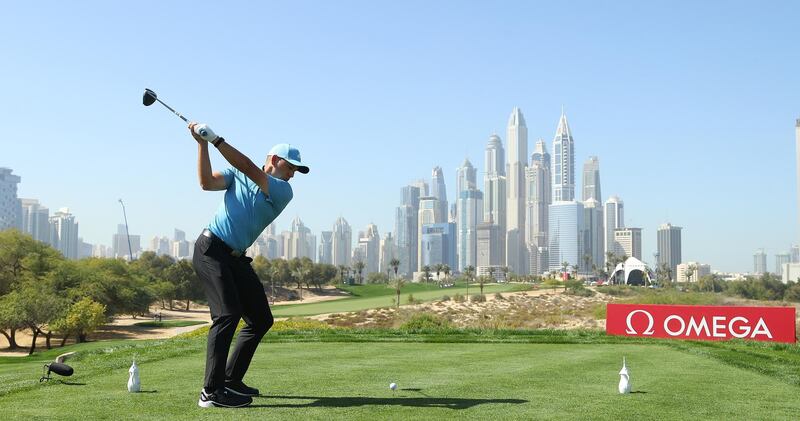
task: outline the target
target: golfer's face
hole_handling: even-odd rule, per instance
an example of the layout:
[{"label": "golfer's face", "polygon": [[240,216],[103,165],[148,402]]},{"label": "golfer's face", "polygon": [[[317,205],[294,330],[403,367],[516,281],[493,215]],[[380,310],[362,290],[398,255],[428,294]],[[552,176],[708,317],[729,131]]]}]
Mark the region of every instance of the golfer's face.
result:
[{"label": "golfer's face", "polygon": [[278,170],[278,177],[286,181],[292,178],[297,170],[297,167],[286,160],[282,158],[280,158],[277,166]]}]

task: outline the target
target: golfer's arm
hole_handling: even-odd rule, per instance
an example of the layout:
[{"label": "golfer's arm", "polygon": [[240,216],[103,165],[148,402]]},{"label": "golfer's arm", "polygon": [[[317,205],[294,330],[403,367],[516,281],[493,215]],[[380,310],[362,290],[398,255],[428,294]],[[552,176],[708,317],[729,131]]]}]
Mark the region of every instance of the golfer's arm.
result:
[{"label": "golfer's arm", "polygon": [[211,191],[224,190],[226,186],[225,180],[221,173],[212,173],[212,170],[208,150],[208,146],[206,142],[198,142],[198,176],[200,185],[203,190]]},{"label": "golfer's arm", "polygon": [[256,183],[265,195],[269,196],[268,185],[268,181],[265,173],[246,156],[226,142],[222,142],[217,147],[222,156],[235,168],[243,173],[254,182]]}]

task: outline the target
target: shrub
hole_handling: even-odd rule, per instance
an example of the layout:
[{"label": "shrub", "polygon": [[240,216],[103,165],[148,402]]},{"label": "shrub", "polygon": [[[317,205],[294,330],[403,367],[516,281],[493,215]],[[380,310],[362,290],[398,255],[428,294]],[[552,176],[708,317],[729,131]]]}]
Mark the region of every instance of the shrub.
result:
[{"label": "shrub", "polygon": [[465,298],[459,293],[458,293],[454,295],[453,300],[454,301],[458,303],[461,303],[465,301]]},{"label": "shrub", "polygon": [[471,296],[470,301],[476,303],[486,302],[486,300],[485,296],[478,294],[474,294],[476,295]]},{"label": "shrub", "polygon": [[403,323],[400,327],[401,330],[408,332],[412,332],[447,329],[451,327],[451,323],[447,320],[435,314],[426,312],[418,313],[411,316],[410,319]]},{"label": "shrub", "polygon": [[412,304],[416,302],[415,297],[414,299],[413,294],[409,294],[407,298],[407,302],[408,304]]},{"label": "shrub", "polygon": [[303,318],[293,318],[275,322],[270,332],[297,331],[302,331],[325,330],[331,329],[331,326],[321,321]]},{"label": "shrub", "polygon": [[495,293],[494,298],[497,300],[505,300],[505,298],[502,294],[498,292],[499,293]]},{"label": "shrub", "polygon": [[445,296],[441,297],[440,301],[443,302],[450,301],[451,299],[452,298],[448,295],[443,295]]}]

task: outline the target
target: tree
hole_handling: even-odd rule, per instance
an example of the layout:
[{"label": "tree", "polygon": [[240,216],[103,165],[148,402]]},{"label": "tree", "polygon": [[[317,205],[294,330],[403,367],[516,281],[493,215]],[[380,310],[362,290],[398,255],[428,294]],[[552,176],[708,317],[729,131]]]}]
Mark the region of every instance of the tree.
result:
[{"label": "tree", "polygon": [[469,285],[471,281],[472,281],[475,274],[475,268],[470,265],[464,268],[464,273],[466,280],[466,295],[469,296]]},{"label": "tree", "polygon": [[426,265],[422,267],[423,276],[423,280],[427,283],[430,281],[431,277],[431,267],[427,265]]},{"label": "tree", "polygon": [[[185,301],[186,311],[189,311],[191,300],[203,298],[204,294],[201,283],[194,270],[191,264],[188,260],[180,260],[166,268],[163,275],[170,284],[174,286],[175,294],[175,298],[180,300]],[[172,309],[171,302],[170,303],[170,309]]]},{"label": "tree", "polygon": [[507,266],[501,266],[501,268],[500,269],[503,274],[504,279],[507,283],[508,281],[508,274],[510,270],[511,269]]},{"label": "tree", "polygon": [[56,267],[63,259],[59,252],[44,243],[36,241],[30,236],[14,229],[0,231],[0,295],[8,293],[13,287],[17,283],[27,276],[37,280]]},{"label": "tree", "polygon": [[441,284],[440,277],[440,273],[442,272],[443,268],[444,265],[441,263],[439,263],[435,265],[436,277],[437,282],[440,282]]},{"label": "tree", "polygon": [[358,277],[358,280],[359,284],[363,284],[363,279],[362,274],[364,267],[365,269],[365,264],[362,260],[357,260],[353,265],[355,271]]},{"label": "tree", "polygon": [[449,279],[449,276],[451,272],[451,269],[449,265],[445,264],[444,263],[442,270],[444,274],[446,280]]},{"label": "tree", "polygon": [[493,266],[489,265],[487,269],[488,271],[488,276],[492,279],[494,280],[494,275],[496,271],[497,268]]},{"label": "tree", "polygon": [[697,268],[695,264],[689,264],[686,270],[687,282],[691,283],[691,279],[693,274],[695,273],[696,269]]},{"label": "tree", "polygon": [[392,258],[390,261],[389,265],[393,270],[395,278],[397,277],[397,275],[400,263],[400,260],[396,258]]},{"label": "tree", "polygon": [[79,343],[85,342],[88,334],[93,332],[100,326],[106,322],[105,314],[106,310],[105,306],[95,301],[90,298],[86,297],[73,304],[69,309],[65,318],[57,324],[58,330],[65,334],[65,339],[70,334],[75,334]]},{"label": "tree", "polygon": [[400,300],[401,288],[404,286],[405,280],[401,277],[394,276],[396,277],[392,280],[391,285],[395,290],[396,298],[395,303],[397,308],[399,308]]},{"label": "tree", "polygon": [[478,280],[480,291],[480,295],[483,296],[484,285],[487,283],[492,282],[492,278],[488,276],[478,276],[477,280]]},{"label": "tree", "polygon": [[32,334],[32,340],[28,355],[34,354],[37,339],[40,333],[47,335],[49,349],[49,342],[50,334],[43,331],[44,327],[62,315],[67,303],[65,298],[59,297],[51,290],[47,284],[34,281],[27,281],[13,293],[18,294],[19,304],[18,311],[20,311],[19,317],[23,322],[25,326],[31,330]]},{"label": "tree", "polygon": [[568,276],[567,268],[569,267],[569,263],[565,261],[561,263],[562,269],[561,273],[562,279],[562,280]]},{"label": "tree", "polygon": [[585,273],[589,273],[590,263],[591,265],[592,259],[592,255],[587,253],[583,255],[584,267]]},{"label": "tree", "polygon": [[22,315],[22,302],[19,292],[13,291],[0,297],[0,331],[6,338],[9,343],[9,349],[16,349],[19,347],[16,341],[16,334],[17,330],[23,329],[25,325]]}]

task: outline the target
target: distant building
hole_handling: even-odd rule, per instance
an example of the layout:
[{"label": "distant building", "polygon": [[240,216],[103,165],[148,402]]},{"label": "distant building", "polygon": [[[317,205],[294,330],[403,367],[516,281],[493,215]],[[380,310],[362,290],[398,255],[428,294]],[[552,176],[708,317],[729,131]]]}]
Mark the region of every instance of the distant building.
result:
[{"label": "distant building", "polygon": [[18,176],[12,174],[12,170],[8,168],[0,167],[0,231],[13,228],[18,229],[22,229],[22,208],[17,193],[17,185],[22,179]]},{"label": "distant building", "polygon": [[583,203],[574,201],[553,202],[549,209],[549,270],[561,272],[563,268],[562,263],[566,262],[569,266],[568,271],[573,266],[581,267],[583,245],[584,217]]},{"label": "distant building", "polygon": [[364,270],[364,275],[380,271],[379,270],[380,252],[380,236],[378,231],[378,227],[374,224],[368,224],[368,225],[365,231],[359,233],[358,247],[361,252],[361,258],[365,265]]},{"label": "distant building", "polygon": [[635,257],[640,260],[642,259],[642,243],[641,228],[620,228],[614,230],[614,237],[615,247],[614,251],[615,255],[620,256]]},{"label": "distant building", "polygon": [[[712,274],[710,266],[711,265],[694,262],[688,262],[677,265],[677,282],[685,283],[686,282],[698,282],[700,278]],[[691,273],[691,278],[688,277]]]},{"label": "distant building", "polygon": [[37,200],[33,199],[20,199],[22,210],[22,231],[31,235],[35,240],[46,243],[49,243],[50,238],[49,211],[47,207],[41,206]]},{"label": "distant building", "polygon": [[66,259],[78,259],[79,252],[78,233],[78,224],[75,220],[75,217],[70,213],[68,208],[61,208],[50,217],[49,223],[51,228],[50,235],[50,239],[49,243],[63,254]]},{"label": "distant building", "polygon": [[[393,277],[393,269],[391,266],[391,261],[397,258],[397,250],[394,237],[390,231],[384,235],[380,242],[380,250],[379,269],[381,273],[391,274]],[[399,265],[398,267],[398,274],[399,272]]]},{"label": "distant building", "polygon": [[602,203],[601,196],[600,178],[599,159],[595,156],[590,156],[584,164],[583,171],[583,190],[582,201],[585,202],[591,198],[596,200],[600,203]]},{"label": "distant building", "polygon": [[495,237],[501,242],[492,251],[493,255],[499,256],[500,261],[498,264],[505,264],[506,201],[505,153],[499,135],[493,134],[489,139],[485,152],[484,197],[484,212],[482,220],[486,223],[497,226],[501,234]]},{"label": "distant building", "polygon": [[440,218],[435,223],[446,223],[448,218],[448,211],[449,213],[445,182],[443,173],[441,167],[437,166],[432,170],[431,196],[436,197],[439,203],[440,209],[437,215]]},{"label": "distant building", "polygon": [[130,235],[130,248],[129,245],[129,241],[126,228],[124,224],[118,224],[117,233],[112,235],[112,243],[110,257],[115,258],[121,258],[126,260],[130,260],[130,256],[132,255],[134,259],[141,253],[141,240],[139,235]]},{"label": "distant building", "polygon": [[776,267],[775,272],[777,275],[782,277],[783,273],[783,269],[784,265],[791,263],[791,253],[777,253],[775,256],[775,263]]},{"label": "distant building", "polygon": [[763,249],[759,249],[754,255],[754,274],[759,275],[767,273],[767,255]]},{"label": "distant building", "polygon": [[332,251],[333,231],[322,231],[320,238],[321,238],[320,243],[318,257],[318,262],[324,264],[332,264],[333,260],[332,255]]},{"label": "distant building", "polygon": [[508,121],[507,130],[507,142],[506,187],[507,196],[506,211],[506,264],[511,272],[519,274],[528,272],[527,253],[525,242],[525,208],[526,204],[525,191],[525,169],[528,157],[527,141],[528,133],[524,117],[520,109],[514,106]]},{"label": "distant building", "polygon": [[604,255],[604,229],[603,224],[604,220],[602,204],[594,198],[590,198],[584,201],[584,224],[583,255],[581,258],[581,267],[584,273],[591,274],[594,268],[603,269],[605,260]]},{"label": "distant building", "polygon": [[615,252],[614,239],[614,230],[624,227],[624,203],[618,196],[612,196],[604,203],[604,209],[605,249],[605,259],[607,263],[609,254]]},{"label": "distant building", "polygon": [[682,252],[681,227],[673,226],[669,223],[660,225],[657,232],[657,242],[658,266],[665,265],[670,271],[670,279],[676,279],[677,269],[677,265],[682,261]]},{"label": "distant building", "polygon": [[476,266],[479,268],[489,266],[501,267],[505,265],[505,261],[503,257],[500,253],[501,247],[504,242],[504,237],[505,231],[498,225],[487,222],[477,223],[477,259]]},{"label": "distant building", "polygon": [[395,221],[395,238],[397,250],[397,258],[400,262],[398,269],[398,273],[408,277],[417,269],[418,247],[418,217],[420,193],[420,189],[418,186],[410,185],[401,188],[401,204],[396,208]]},{"label": "distant building", "polygon": [[477,251],[478,237],[477,228],[479,223],[482,222],[483,210],[483,195],[481,191],[473,188],[459,192],[457,207],[457,250],[458,265],[457,270],[462,271],[469,266],[477,267]]},{"label": "distant building", "polygon": [[439,216],[440,208],[438,199],[432,196],[424,196],[419,198],[419,209],[417,219],[417,223],[418,231],[416,236],[418,243],[416,248],[417,252],[417,271],[421,271],[423,266],[422,261],[422,250],[421,246],[422,238],[422,227],[427,224],[434,224],[441,220],[441,216]]},{"label": "distant building", "polygon": [[452,223],[439,223],[437,224],[427,224],[423,226],[422,237],[422,265],[431,267],[433,270],[437,264],[445,264],[449,266],[452,271],[456,271],[458,267],[458,262],[456,256],[456,224]]},{"label": "distant building", "polygon": [[332,238],[332,264],[336,266],[345,266],[349,267],[351,265],[352,243],[352,233],[351,228],[347,221],[342,217],[339,217],[334,224]]}]

